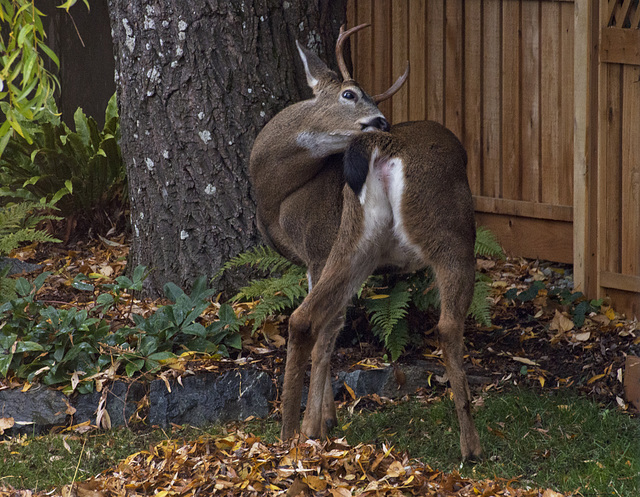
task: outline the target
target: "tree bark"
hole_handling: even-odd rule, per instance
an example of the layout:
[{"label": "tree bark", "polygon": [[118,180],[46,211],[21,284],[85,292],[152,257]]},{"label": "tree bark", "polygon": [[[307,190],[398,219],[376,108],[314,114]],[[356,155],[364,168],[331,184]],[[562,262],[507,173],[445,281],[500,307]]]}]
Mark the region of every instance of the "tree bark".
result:
[{"label": "tree bark", "polygon": [[187,289],[194,279],[203,274],[210,276],[229,258],[259,242],[259,236],[255,226],[255,207],[248,183],[248,162],[254,138],[267,121],[286,105],[310,95],[295,45],[296,38],[331,62],[339,27],[346,19],[346,0],[293,0],[286,2],[271,0],[108,0],[116,64],[115,74],[121,120],[122,152],[128,171],[132,225],[131,266],[142,264],[152,269],[146,288],[148,295],[159,295],[164,283],[171,281]]}]

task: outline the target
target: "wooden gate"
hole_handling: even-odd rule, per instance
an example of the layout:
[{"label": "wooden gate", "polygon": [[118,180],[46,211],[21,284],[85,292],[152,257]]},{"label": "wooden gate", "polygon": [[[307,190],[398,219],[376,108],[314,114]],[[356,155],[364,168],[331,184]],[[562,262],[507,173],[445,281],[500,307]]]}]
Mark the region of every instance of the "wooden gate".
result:
[{"label": "wooden gate", "polygon": [[474,196],[478,223],[492,228],[509,254],[573,263],[576,287],[593,297],[611,295],[617,307],[640,317],[640,81],[640,0],[353,0],[348,7],[349,25],[370,22],[373,29],[360,31],[351,42],[355,78],[373,94],[387,88],[410,60],[411,72],[408,84],[381,110],[395,122],[429,118],[443,123],[458,135],[469,153],[469,177]]},{"label": "wooden gate", "polygon": [[597,74],[598,81],[597,120],[597,167],[595,173],[597,180],[597,199],[595,211],[591,215],[595,218],[596,241],[591,243],[597,254],[596,267],[596,283],[600,295],[609,295],[617,305],[640,317],[640,6],[638,0],[600,0],[598,22],[600,47]]}]

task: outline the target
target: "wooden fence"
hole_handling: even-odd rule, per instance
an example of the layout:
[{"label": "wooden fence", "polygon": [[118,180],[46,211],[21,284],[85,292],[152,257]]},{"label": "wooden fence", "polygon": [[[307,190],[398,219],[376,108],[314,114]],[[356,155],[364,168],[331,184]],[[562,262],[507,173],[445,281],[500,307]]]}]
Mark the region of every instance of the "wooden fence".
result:
[{"label": "wooden fence", "polygon": [[402,72],[408,59],[412,68],[407,86],[381,109],[395,122],[429,118],[443,123],[459,136],[469,153],[469,177],[476,204],[477,221],[495,231],[509,254],[573,263],[577,287],[591,295],[611,294],[625,310],[640,315],[640,108],[638,0],[352,0],[348,10],[349,25],[370,21],[372,29],[359,31],[352,43],[355,78],[373,94],[382,91]]}]

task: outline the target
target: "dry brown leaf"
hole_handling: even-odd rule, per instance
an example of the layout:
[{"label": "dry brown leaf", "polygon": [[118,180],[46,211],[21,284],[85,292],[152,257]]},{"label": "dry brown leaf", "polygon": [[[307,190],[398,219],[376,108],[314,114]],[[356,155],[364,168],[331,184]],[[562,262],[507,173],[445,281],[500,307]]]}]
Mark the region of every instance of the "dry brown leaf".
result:
[{"label": "dry brown leaf", "polygon": [[1,417],[0,420],[0,434],[1,436],[4,432],[4,431],[11,428],[15,425],[15,421],[13,417]]},{"label": "dry brown leaf", "polygon": [[556,310],[553,318],[550,324],[550,330],[556,330],[562,332],[566,332],[571,330],[574,326],[574,322],[569,318],[563,314]]}]

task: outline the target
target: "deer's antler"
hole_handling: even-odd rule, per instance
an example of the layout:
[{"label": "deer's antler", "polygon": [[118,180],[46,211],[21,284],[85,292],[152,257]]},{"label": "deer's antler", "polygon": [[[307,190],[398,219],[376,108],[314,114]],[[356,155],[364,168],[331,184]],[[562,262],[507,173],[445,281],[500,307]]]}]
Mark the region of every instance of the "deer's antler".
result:
[{"label": "deer's antler", "polygon": [[396,93],[402,86],[408,77],[410,69],[409,61],[407,64],[405,71],[396,81],[389,89],[382,93],[372,96],[372,98],[376,104],[388,99]]},{"label": "deer's antler", "polygon": [[365,23],[349,29],[350,30],[345,31],[345,25],[341,25],[340,32],[336,45],[336,57],[339,68],[344,81],[352,80],[352,77],[349,72],[343,56],[343,46],[347,39],[354,33],[362,29],[371,26],[367,23]]}]

